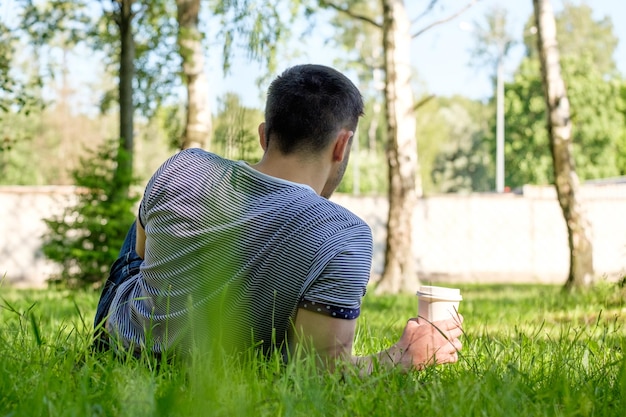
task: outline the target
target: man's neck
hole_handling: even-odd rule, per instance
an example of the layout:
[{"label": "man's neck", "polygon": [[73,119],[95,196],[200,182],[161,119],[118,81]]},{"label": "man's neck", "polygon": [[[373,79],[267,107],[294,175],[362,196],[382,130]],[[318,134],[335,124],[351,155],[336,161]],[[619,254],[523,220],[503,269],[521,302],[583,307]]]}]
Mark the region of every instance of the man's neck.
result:
[{"label": "man's neck", "polygon": [[322,191],[326,182],[328,174],[328,168],[325,168],[322,163],[314,160],[308,160],[304,161],[300,158],[293,156],[270,157],[266,154],[260,162],[250,166],[254,169],[267,175],[293,182],[310,186],[318,195]]}]

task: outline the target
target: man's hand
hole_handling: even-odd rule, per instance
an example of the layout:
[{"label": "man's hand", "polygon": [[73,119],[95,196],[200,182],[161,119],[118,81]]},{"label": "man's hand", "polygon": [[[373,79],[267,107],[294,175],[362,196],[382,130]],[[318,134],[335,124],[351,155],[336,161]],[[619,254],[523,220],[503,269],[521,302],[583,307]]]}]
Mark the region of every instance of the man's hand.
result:
[{"label": "man's hand", "polygon": [[458,362],[458,352],[463,348],[459,338],[463,333],[462,327],[463,317],[459,314],[456,318],[431,323],[421,318],[415,318],[408,321],[399,342],[390,349],[391,360],[397,365],[401,365],[405,369],[415,368],[420,369],[430,365]]}]

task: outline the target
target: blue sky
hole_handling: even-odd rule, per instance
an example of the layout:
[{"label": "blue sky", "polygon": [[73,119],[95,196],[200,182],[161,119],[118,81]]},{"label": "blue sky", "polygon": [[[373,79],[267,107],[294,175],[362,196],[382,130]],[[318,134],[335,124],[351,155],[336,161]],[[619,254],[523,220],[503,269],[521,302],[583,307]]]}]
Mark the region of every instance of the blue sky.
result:
[{"label": "blue sky", "polygon": [[[461,29],[458,24],[463,21],[471,23],[480,19],[496,4],[505,5],[510,25],[509,33],[521,40],[524,24],[533,12],[531,0],[482,0],[457,19],[428,32],[421,38],[416,38],[413,42],[412,56],[421,56],[426,64],[418,67],[419,74],[426,80],[432,92],[444,95],[459,93],[475,98],[481,98],[492,95],[488,68],[476,69],[469,66],[470,53],[473,43],[471,34]],[[614,27],[614,33],[620,41],[615,56],[620,72],[626,76],[626,26],[622,23],[626,17],[626,0],[588,0],[583,2],[592,8],[596,20],[608,15],[612,20]],[[524,49],[519,46],[512,50],[506,65],[508,77],[516,69]],[[563,6],[563,0],[552,0],[553,7],[557,13]],[[577,0],[573,4],[581,4],[583,1]]]},{"label": "blue sky", "polygon": [[[493,71],[489,68],[475,68],[470,66],[470,52],[474,44],[473,36],[461,27],[461,22],[472,24],[480,20],[496,5],[505,6],[510,27],[508,32],[521,41],[523,26],[532,13],[532,0],[479,0],[476,4],[456,19],[431,29],[412,41],[412,59],[422,82],[426,85],[429,92],[441,95],[461,94],[476,99],[484,99],[493,95],[490,75]],[[212,88],[217,95],[227,91],[234,91],[242,95],[245,103],[251,106],[262,106],[258,90],[254,83],[256,65],[237,59],[231,74],[223,79],[219,70],[219,58],[209,63],[213,81]],[[620,70],[626,77],[626,25],[622,24],[626,17],[626,0],[573,0],[574,4],[586,3],[593,9],[595,19],[599,19],[607,15],[611,17],[619,43],[615,56]],[[319,36],[307,42],[304,49],[308,51],[308,58],[302,58],[293,62],[283,62],[281,68],[306,61],[323,64],[331,65],[336,53],[323,46],[323,37],[329,33],[330,28],[321,28]],[[442,0],[447,10],[428,19],[422,18],[423,25],[446,16],[467,4],[470,0]],[[509,79],[518,64],[523,52],[522,45],[512,48],[506,63],[506,75]],[[551,0],[556,13],[562,9],[564,0]],[[425,4],[424,0],[404,0],[407,5]],[[415,29],[421,28],[416,24]]]}]

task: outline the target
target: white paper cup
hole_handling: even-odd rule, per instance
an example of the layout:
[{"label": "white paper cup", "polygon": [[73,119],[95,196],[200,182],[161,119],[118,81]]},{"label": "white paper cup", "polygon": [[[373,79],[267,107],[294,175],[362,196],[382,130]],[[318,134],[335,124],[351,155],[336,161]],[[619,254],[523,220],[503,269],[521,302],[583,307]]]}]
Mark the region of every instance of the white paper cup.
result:
[{"label": "white paper cup", "polygon": [[418,316],[432,322],[449,319],[457,316],[459,303],[462,299],[459,289],[434,286],[421,286],[417,292],[418,300]]}]

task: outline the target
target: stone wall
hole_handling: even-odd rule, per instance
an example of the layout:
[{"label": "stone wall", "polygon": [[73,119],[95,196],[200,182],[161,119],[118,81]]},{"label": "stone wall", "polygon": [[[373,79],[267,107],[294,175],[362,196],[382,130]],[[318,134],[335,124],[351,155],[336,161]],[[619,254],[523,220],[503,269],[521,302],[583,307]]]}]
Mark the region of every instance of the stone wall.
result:
[{"label": "stone wall", "polygon": [[[553,189],[549,187],[524,187],[521,194],[482,194],[433,196],[420,200],[415,211],[415,234],[414,253],[420,276],[424,281],[507,282],[565,282],[569,266],[569,255],[565,223]],[[41,238],[47,229],[43,220],[60,211],[74,197],[75,189],[71,187],[0,187],[0,277],[4,276],[4,284],[33,287],[43,286],[50,275],[55,273],[57,267],[43,257],[41,251]],[[594,266],[598,274],[613,278],[622,277],[626,270],[626,184],[584,186],[581,192],[591,226],[594,249]],[[382,271],[386,230],[387,200],[381,197],[355,197],[337,194],[333,200],[347,207],[360,216],[372,227],[375,247],[373,270],[375,275]]]}]

